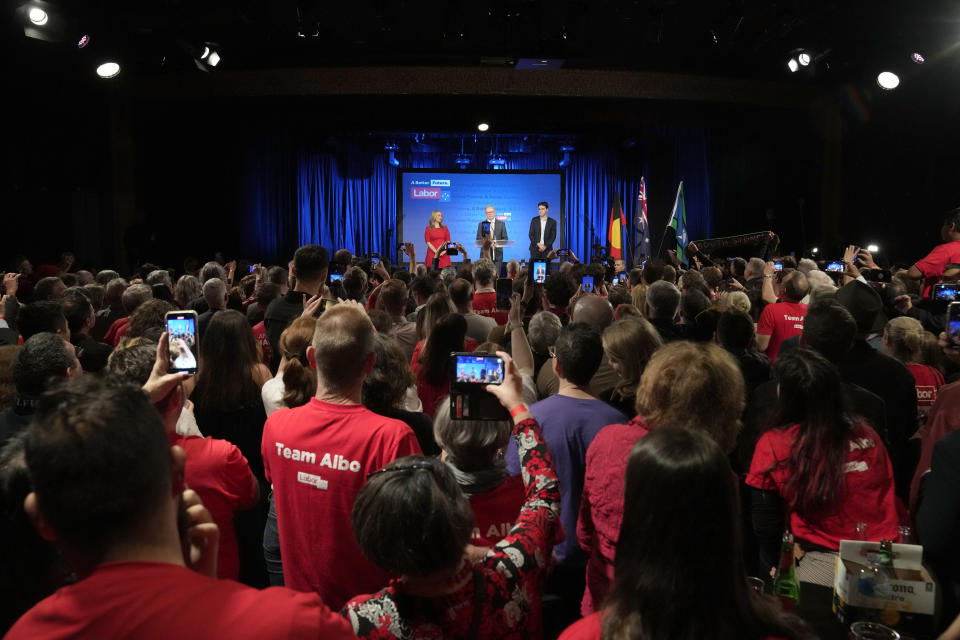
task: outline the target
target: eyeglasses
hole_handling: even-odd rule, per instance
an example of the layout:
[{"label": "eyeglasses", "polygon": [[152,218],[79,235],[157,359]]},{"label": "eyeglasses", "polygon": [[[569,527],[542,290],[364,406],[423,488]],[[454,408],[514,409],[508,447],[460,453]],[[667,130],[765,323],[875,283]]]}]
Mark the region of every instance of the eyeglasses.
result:
[{"label": "eyeglasses", "polygon": [[427,460],[415,462],[405,466],[399,466],[388,468],[383,468],[368,474],[367,479],[368,480],[379,474],[394,472],[421,470],[427,470],[433,473],[436,471],[436,467],[433,461]]}]

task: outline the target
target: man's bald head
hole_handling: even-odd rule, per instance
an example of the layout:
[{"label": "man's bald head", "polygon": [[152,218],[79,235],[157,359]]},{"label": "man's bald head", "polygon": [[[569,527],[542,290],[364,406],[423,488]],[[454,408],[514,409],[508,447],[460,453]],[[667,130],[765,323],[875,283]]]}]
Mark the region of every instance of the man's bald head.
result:
[{"label": "man's bald head", "polygon": [[591,326],[602,332],[607,327],[613,322],[614,317],[613,308],[607,300],[594,294],[590,294],[582,297],[577,301],[571,314],[570,321],[576,323],[583,323]]},{"label": "man's bald head", "polygon": [[809,290],[809,286],[807,278],[802,272],[795,270],[785,275],[781,283],[781,297],[788,299],[794,302],[798,302],[806,296]]}]

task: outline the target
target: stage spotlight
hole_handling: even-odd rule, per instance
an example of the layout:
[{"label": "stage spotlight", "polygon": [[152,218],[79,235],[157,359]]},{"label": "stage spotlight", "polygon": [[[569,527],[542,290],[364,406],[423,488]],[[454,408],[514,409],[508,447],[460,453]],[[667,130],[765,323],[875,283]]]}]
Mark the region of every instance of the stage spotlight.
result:
[{"label": "stage spotlight", "polygon": [[559,148],[562,153],[562,159],[558,163],[558,168],[563,168],[567,167],[570,163],[570,152],[575,150],[573,146],[563,145]]},{"label": "stage spotlight", "polygon": [[480,132],[484,132],[488,131],[490,127],[489,124],[485,123],[480,123],[476,126]]},{"label": "stage spotlight", "polygon": [[887,90],[891,90],[896,88],[900,85],[900,80],[898,75],[892,72],[885,71],[878,74],[877,78],[877,82],[880,87]]},{"label": "stage spotlight", "polygon": [[814,255],[818,254],[819,250],[818,247],[812,247],[811,250],[811,254]]},{"label": "stage spotlight", "polygon": [[810,54],[806,52],[803,52],[798,55],[797,59],[800,66],[804,66],[804,67],[808,66],[811,62],[811,58]]},{"label": "stage spotlight", "polygon": [[28,16],[31,22],[36,25],[41,26],[47,24],[49,18],[47,13],[42,9],[38,7],[34,7],[29,10]]},{"label": "stage spotlight", "polygon": [[120,73],[120,66],[118,63],[110,61],[111,62],[106,62],[98,66],[96,70],[97,75],[101,78],[107,79],[115,77]]},{"label": "stage spotlight", "polygon": [[799,64],[796,58],[792,58],[787,62],[788,69],[792,72],[797,72],[799,68]]},{"label": "stage spotlight", "polygon": [[206,60],[210,53],[210,49],[208,46],[204,46],[202,51],[200,55],[200,59],[202,60]]},{"label": "stage spotlight", "polygon": [[90,35],[85,34],[78,40],[77,47],[81,49],[85,48],[90,42]]},{"label": "stage spotlight", "polygon": [[207,63],[212,67],[216,67],[220,60],[220,56],[217,51],[211,51],[207,59]]},{"label": "stage spotlight", "polygon": [[471,157],[466,154],[459,154],[455,160],[455,164],[457,164],[459,168],[464,169],[470,165],[471,161]]},{"label": "stage spotlight", "polygon": [[914,52],[911,56],[912,61],[917,64],[923,64],[925,61],[925,57],[918,52]]},{"label": "stage spotlight", "polygon": [[878,245],[874,244],[869,244],[866,248],[868,252],[872,253],[876,253],[880,251]]}]

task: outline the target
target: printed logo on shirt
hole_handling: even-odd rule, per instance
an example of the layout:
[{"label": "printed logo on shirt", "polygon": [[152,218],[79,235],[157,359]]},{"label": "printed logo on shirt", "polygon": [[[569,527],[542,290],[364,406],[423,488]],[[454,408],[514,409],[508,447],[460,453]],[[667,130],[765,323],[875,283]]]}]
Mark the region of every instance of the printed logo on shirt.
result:
[{"label": "printed logo on shirt", "polygon": [[916,386],[917,398],[919,404],[926,405],[932,405],[935,398],[936,388],[932,386]]},{"label": "printed logo on shirt", "polygon": [[298,482],[310,485],[322,490],[328,490],[328,482],[319,476],[303,472],[298,472],[297,477]]},{"label": "printed logo on shirt", "polygon": [[476,539],[485,538],[483,539],[501,538],[505,537],[513,525],[513,522],[506,522],[499,525],[491,524],[488,528],[485,534],[482,535],[479,528],[475,527],[472,533],[472,538]]},{"label": "printed logo on shirt", "polygon": [[361,470],[361,462],[349,460],[339,454],[332,455],[328,452],[324,453],[318,464],[317,459],[317,454],[314,452],[287,447],[281,442],[275,442],[278,457],[291,460],[303,462],[329,468],[333,470],[346,471],[357,473]]},{"label": "printed logo on shirt", "polygon": [[784,320],[787,322],[791,322],[795,323],[792,328],[799,329],[803,330],[803,324],[804,316],[793,316],[784,314]]},{"label": "printed logo on shirt", "polygon": [[876,447],[875,443],[872,438],[855,438],[850,440],[850,450],[852,451],[870,449]]},{"label": "printed logo on shirt", "polygon": [[850,461],[845,464],[843,469],[844,473],[855,472],[865,472],[869,470],[869,467],[866,462],[862,461]]}]

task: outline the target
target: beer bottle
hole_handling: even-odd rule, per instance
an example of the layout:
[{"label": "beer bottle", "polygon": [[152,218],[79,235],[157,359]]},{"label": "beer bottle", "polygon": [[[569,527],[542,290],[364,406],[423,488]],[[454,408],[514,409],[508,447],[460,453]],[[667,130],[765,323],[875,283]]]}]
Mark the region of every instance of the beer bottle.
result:
[{"label": "beer bottle", "polygon": [[789,530],[784,532],[782,539],[780,556],[777,569],[774,576],[773,587],[774,592],[780,600],[785,611],[792,612],[796,611],[799,604],[800,594],[800,588],[796,573],[794,557],[794,537]]}]

